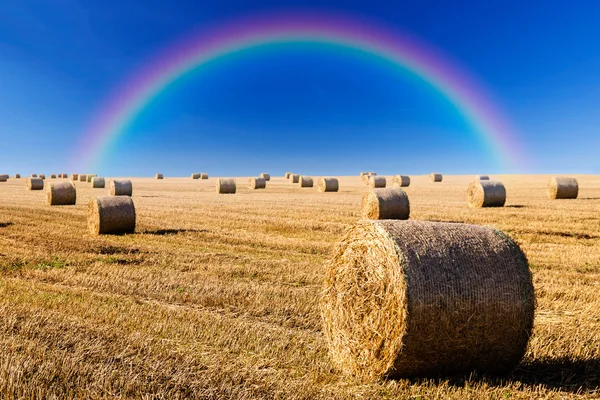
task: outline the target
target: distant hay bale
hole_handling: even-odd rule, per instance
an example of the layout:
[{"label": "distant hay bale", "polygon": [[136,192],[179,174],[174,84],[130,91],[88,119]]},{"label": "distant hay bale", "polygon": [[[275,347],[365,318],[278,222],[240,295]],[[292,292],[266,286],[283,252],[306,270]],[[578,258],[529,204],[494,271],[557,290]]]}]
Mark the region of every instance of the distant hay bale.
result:
[{"label": "distant hay bale", "polygon": [[39,176],[36,174],[31,174],[30,177],[35,178]]},{"label": "distant hay bale", "polygon": [[438,173],[431,173],[430,176],[430,181],[433,182],[442,182],[443,178],[442,174]]},{"label": "distant hay bale", "polygon": [[327,271],[321,305],[324,332],[332,361],[342,371],[367,381],[387,377],[394,378],[451,376],[476,371],[493,374],[503,374],[512,370],[523,357],[532,331],[535,307],[535,295],[527,259],[516,243],[503,233],[493,228],[465,224],[418,221],[362,221],[350,229],[338,245]]},{"label": "distant hay bale", "polygon": [[385,188],[387,183],[385,177],[380,177],[371,175],[369,178],[369,182],[368,183],[369,187],[374,188]]},{"label": "distant hay bale", "polygon": [[87,176],[86,174],[86,179],[87,183],[91,183],[93,178],[97,176],[96,174],[88,174]]},{"label": "distant hay bale", "polygon": [[361,176],[360,176],[363,183],[367,185],[369,184],[370,177],[374,176],[378,176],[377,175],[375,172],[361,172]]},{"label": "distant hay bale", "polygon": [[16,179],[20,179],[21,177],[21,175],[19,174],[15,174],[14,177]]},{"label": "distant hay bale", "polygon": [[249,188],[252,189],[265,189],[266,187],[266,180],[263,178],[258,178],[252,177],[250,178],[249,179]]},{"label": "distant hay bale", "polygon": [[308,176],[300,176],[298,181],[299,187],[303,188],[306,187],[313,187],[314,185],[313,178]]},{"label": "distant hay bale", "polygon": [[191,176],[192,179],[200,179],[201,177],[201,173],[192,173]]},{"label": "distant hay bale", "polygon": [[132,182],[129,180],[111,180],[109,183],[110,196],[132,196]]},{"label": "distant hay bale", "polygon": [[29,190],[43,190],[44,186],[44,180],[38,177],[31,177],[27,179],[26,183]]},{"label": "distant hay bale", "polygon": [[57,175],[55,174],[51,174],[50,178],[52,179],[56,179],[57,177]]},{"label": "distant hay bale", "polygon": [[409,219],[410,213],[410,203],[407,195],[401,188],[386,188],[384,189],[375,189],[368,192],[363,195],[362,200],[361,210],[363,218],[375,220],[392,219],[404,220]]},{"label": "distant hay bale", "polygon": [[0,175],[0,182],[7,182],[8,180],[8,175]]},{"label": "distant hay bale", "polygon": [[339,189],[339,182],[337,178],[329,178],[323,177],[319,179],[318,183],[317,188],[319,192],[337,192]]},{"label": "distant hay bale", "polygon": [[491,207],[504,207],[506,200],[506,190],[502,182],[486,180],[482,181],[477,180],[470,183],[468,187],[466,197],[468,205],[472,208]]},{"label": "distant hay bale", "polygon": [[406,187],[410,186],[410,178],[409,176],[399,175],[395,175],[393,179],[393,185],[396,187]]},{"label": "distant hay bale", "polygon": [[68,178],[68,174],[64,173],[65,174],[60,174],[60,176],[61,178],[66,179]]},{"label": "distant hay bale", "polygon": [[289,177],[294,173],[290,172],[286,172],[285,175],[285,179],[289,179]]},{"label": "distant hay bale", "polygon": [[575,178],[567,177],[553,177],[549,179],[547,195],[549,199],[575,199],[578,197],[578,193],[579,189],[577,180]]},{"label": "distant hay bale", "polygon": [[83,174],[79,174],[78,177],[80,182],[86,182],[87,180],[87,175]]},{"label": "distant hay bale", "polygon": [[478,180],[490,180],[490,179],[489,175],[476,175],[475,178],[476,182]]},{"label": "distant hay bale", "polygon": [[69,181],[66,182],[57,182],[49,183],[46,189],[46,193],[47,205],[53,206],[58,205],[76,205],[76,189],[73,183]]},{"label": "distant hay bale", "polygon": [[155,179],[164,179],[164,178],[163,174],[159,173],[158,172],[155,176]]},{"label": "distant hay bale", "polygon": [[236,192],[236,183],[235,179],[229,178],[219,178],[216,185],[216,192],[220,194],[235,194]]},{"label": "distant hay bale", "polygon": [[266,181],[270,181],[271,178],[269,173],[262,173],[258,176],[261,178],[265,180]]},{"label": "distant hay bale", "polygon": [[135,231],[136,219],[136,214],[134,204],[130,196],[105,196],[91,199],[88,204],[88,228],[92,234],[109,234],[132,233]]},{"label": "distant hay bale", "polygon": [[77,174],[71,174],[70,179],[73,181],[78,181],[79,177],[79,175]]},{"label": "distant hay bale", "polygon": [[101,177],[93,177],[91,181],[91,187],[94,188],[105,188],[105,179]]},{"label": "distant hay bale", "polygon": [[201,175],[200,179],[204,180],[209,179],[209,177],[208,173],[201,173]]},{"label": "distant hay bale", "polygon": [[299,183],[300,174],[290,174],[288,180],[289,178],[289,182],[293,184],[295,183]]},{"label": "distant hay bale", "polygon": [[46,178],[45,174],[39,174],[38,177],[44,180],[46,179]]}]

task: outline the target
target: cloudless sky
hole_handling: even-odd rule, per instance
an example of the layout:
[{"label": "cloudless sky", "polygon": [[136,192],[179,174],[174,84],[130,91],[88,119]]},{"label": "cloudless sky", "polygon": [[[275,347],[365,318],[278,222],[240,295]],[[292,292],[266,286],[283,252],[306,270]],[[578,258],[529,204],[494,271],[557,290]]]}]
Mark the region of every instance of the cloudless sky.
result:
[{"label": "cloudless sky", "polygon": [[[0,173],[94,172],[105,176],[149,175],[159,171],[167,175],[184,175],[203,170],[215,175],[254,175],[266,170],[277,175],[289,170],[307,174],[355,174],[363,170],[374,170],[384,174],[422,174],[438,170],[445,173],[537,172],[542,173],[600,173],[600,1],[440,1],[398,2],[334,0],[293,2],[246,0],[229,1],[171,0],[1,0],[0,11]],[[214,26],[247,15],[290,10],[341,13],[410,33],[451,58],[481,82],[512,125],[529,161],[520,169],[491,160],[489,151],[460,113],[443,96],[407,72],[388,63],[326,46],[303,44],[276,46],[223,58],[185,77],[146,108],[114,145],[94,171],[78,171],[79,165],[73,165],[81,138],[105,102],[146,63],[169,46],[205,26]]]}]

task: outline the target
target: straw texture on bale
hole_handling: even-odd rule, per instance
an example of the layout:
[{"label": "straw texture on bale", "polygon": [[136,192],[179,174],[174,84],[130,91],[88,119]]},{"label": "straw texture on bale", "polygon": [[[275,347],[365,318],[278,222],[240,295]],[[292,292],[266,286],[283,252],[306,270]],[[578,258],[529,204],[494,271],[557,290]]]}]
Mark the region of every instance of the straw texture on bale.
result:
[{"label": "straw texture on bale", "polygon": [[289,182],[293,184],[295,183],[299,183],[300,175],[298,174],[290,174],[288,180],[289,178]]},{"label": "straw texture on bale", "polygon": [[76,205],[76,188],[72,182],[68,181],[69,182],[59,182],[49,183],[46,189],[46,193],[47,205],[53,206],[56,205]]},{"label": "straw texture on bale", "polygon": [[372,188],[385,188],[387,183],[387,182],[385,177],[371,176],[369,178],[368,186]]},{"label": "straw texture on bale", "polygon": [[57,175],[55,174],[51,174],[50,178],[52,179],[56,179],[57,177]]},{"label": "straw texture on bale", "polygon": [[236,183],[235,179],[229,178],[219,178],[216,185],[216,192],[222,194],[235,194],[236,192]]},{"label": "straw texture on bale", "polygon": [[38,177],[44,180],[46,179],[46,178],[45,174],[39,174]]},{"label": "straw texture on bale", "polygon": [[329,178],[323,177],[318,180],[317,188],[319,192],[337,192],[339,189],[339,182],[337,178]]},{"label": "straw texture on bale", "polygon": [[487,175],[476,175],[475,178],[475,180],[490,180],[490,177]]},{"label": "straw texture on bale", "polygon": [[501,182],[497,181],[483,180],[485,181],[474,181],[469,184],[467,191],[466,197],[468,205],[473,208],[490,207],[504,207],[506,200],[506,190],[504,186]]},{"label": "straw texture on bale", "polygon": [[105,188],[105,179],[101,177],[93,177],[91,181],[91,187],[94,188]]},{"label": "straw texture on bale", "polygon": [[291,172],[286,172],[285,175],[285,179],[289,179],[290,175],[294,174]]},{"label": "straw texture on bale", "polygon": [[306,187],[313,187],[314,185],[313,178],[308,176],[300,176],[298,181],[299,185],[299,187],[303,188]]},{"label": "straw texture on bale", "polygon": [[109,234],[134,233],[136,222],[136,214],[134,204],[130,196],[106,196],[104,197],[98,197],[89,201],[88,206],[88,228],[92,234]]},{"label": "straw texture on bale", "polygon": [[200,179],[201,177],[201,173],[192,173],[191,176],[192,179]]},{"label": "straw texture on bale", "polygon": [[20,179],[21,177],[21,175],[19,174],[15,174],[14,177],[16,179]]},{"label": "straw texture on bale", "polygon": [[71,174],[70,179],[73,181],[77,181],[79,179],[79,175],[77,174]]},{"label": "straw texture on bale", "polygon": [[158,172],[155,176],[155,179],[164,179],[164,178],[163,174],[159,173]]},{"label": "straw texture on bale", "polygon": [[575,199],[578,197],[578,193],[579,189],[577,180],[575,178],[565,177],[552,177],[549,181],[548,186],[548,190],[547,194],[549,199]]},{"label": "straw texture on bale", "polygon": [[442,174],[438,173],[431,173],[430,176],[430,181],[433,182],[442,182],[443,178]]},{"label": "straw texture on bale", "polygon": [[208,173],[201,173],[201,179],[205,180],[208,179],[209,179],[209,177]]},{"label": "straw texture on bale", "polygon": [[428,377],[449,376],[476,371],[494,374],[503,374],[513,369],[524,355],[533,326],[535,303],[534,290],[527,260],[517,244],[503,233],[493,228],[463,224],[420,221],[362,221],[349,230],[338,246],[327,271],[321,303],[324,331],[332,360],[340,370],[369,381],[384,377]]},{"label": "straw texture on bale", "polygon": [[266,187],[266,180],[263,178],[258,178],[252,177],[250,178],[249,179],[249,188],[252,189],[265,189]]},{"label": "straw texture on bale", "polygon": [[375,189],[368,192],[363,195],[361,209],[363,217],[367,219],[379,220],[382,219],[394,219],[405,220],[409,218],[410,214],[410,203],[407,195],[401,188],[387,188],[383,189]]},{"label": "straw texture on bale", "polygon": [[266,181],[270,181],[271,178],[269,173],[262,173],[258,176]]},{"label": "straw texture on bale", "polygon": [[79,181],[84,182],[88,181],[87,180],[87,175],[83,174],[80,174],[78,175]]},{"label": "straw texture on bale", "polygon": [[410,177],[408,176],[399,175],[395,175],[393,179],[393,185],[396,187],[406,187],[410,186]]},{"label": "straw texture on bale", "polygon": [[38,177],[31,177],[27,179],[27,186],[29,190],[42,190],[44,187],[44,180]]},{"label": "straw texture on bale", "polygon": [[110,196],[132,196],[132,182],[129,180],[111,180],[109,183]]}]

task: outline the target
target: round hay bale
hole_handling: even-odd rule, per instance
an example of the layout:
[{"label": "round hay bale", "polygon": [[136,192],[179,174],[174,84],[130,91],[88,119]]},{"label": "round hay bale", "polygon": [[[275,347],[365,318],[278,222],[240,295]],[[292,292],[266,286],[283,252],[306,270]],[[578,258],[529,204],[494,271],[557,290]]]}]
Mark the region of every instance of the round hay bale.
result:
[{"label": "round hay bale", "polygon": [[201,173],[201,179],[205,180],[208,179],[209,179],[209,177],[208,173]]},{"label": "round hay bale", "polygon": [[467,191],[466,197],[468,205],[472,208],[491,207],[504,207],[506,200],[506,190],[503,184],[498,181],[487,181],[474,181],[469,184]]},{"label": "round hay bale", "polygon": [[313,187],[314,185],[313,178],[308,176],[300,176],[298,181],[299,187],[303,188],[306,187]]},{"label": "round hay bale", "polygon": [[527,260],[519,246],[503,233],[493,228],[463,224],[420,221],[362,221],[349,230],[338,246],[328,268],[321,303],[324,330],[332,359],[339,369],[367,380],[389,377],[429,377],[448,376],[476,371],[494,374],[503,374],[513,369],[524,355],[533,326],[535,303],[534,290]]},{"label": "round hay bale", "polygon": [[476,181],[481,180],[490,180],[490,179],[489,175],[476,175],[475,178]]},{"label": "round hay bale", "polygon": [[549,179],[547,195],[549,199],[576,199],[578,196],[578,183],[575,178],[565,177],[553,177]]},{"label": "round hay bale", "polygon": [[266,187],[266,180],[263,178],[258,178],[253,177],[249,178],[249,189],[265,189]]},{"label": "round hay bale", "polygon": [[77,174],[71,174],[70,179],[73,181],[78,181],[79,179],[79,175]]},{"label": "round hay bale", "polygon": [[132,196],[132,182],[129,180],[111,180],[109,183],[110,196]]},{"label": "round hay bale", "polygon": [[410,186],[410,177],[408,176],[399,175],[395,175],[393,179],[393,186],[398,187],[406,187]]},{"label": "round hay bale", "polygon": [[52,179],[56,179],[57,177],[57,175],[55,174],[51,174],[50,178]]},{"label": "round hay bale", "polygon": [[21,175],[19,174],[15,174],[14,177],[16,179],[20,179],[21,177]]},{"label": "round hay bale", "polygon": [[7,182],[8,178],[4,175],[0,175],[0,182]]},{"label": "round hay bale", "polygon": [[94,188],[105,188],[105,179],[100,177],[93,177],[91,181],[91,187]]},{"label": "round hay bale", "polygon": [[378,175],[374,172],[363,172],[361,178],[364,184],[368,185],[371,176],[376,176]]},{"label": "round hay bale", "polygon": [[72,182],[68,181],[69,182],[61,182],[49,183],[46,189],[46,193],[47,205],[51,206],[58,205],[76,205],[76,188]]},{"label": "round hay bale", "polygon": [[382,177],[374,176],[373,175],[369,177],[369,187],[374,188],[385,188],[387,183],[385,177]]},{"label": "round hay bale", "polygon": [[329,178],[323,177],[318,180],[317,188],[319,192],[337,192],[339,189],[339,182],[337,178]]},{"label": "round hay bale", "polygon": [[31,177],[27,179],[26,183],[29,190],[43,190],[44,186],[44,180],[38,177]]},{"label": "round hay bale", "polygon": [[38,177],[37,174],[31,174],[30,177],[34,178]]},{"label": "round hay bale", "polygon": [[88,227],[91,233],[97,235],[106,234],[134,233],[136,222],[136,214],[134,204],[130,196],[105,196],[91,199],[88,204]]},{"label": "round hay bale", "polygon": [[64,173],[66,174],[61,174],[60,177],[64,179],[68,179],[68,174]]},{"label": "round hay bale", "polygon": [[87,175],[83,174],[79,174],[78,177],[80,182],[86,182],[87,180]]},{"label": "round hay bale", "polygon": [[155,176],[155,179],[164,179],[164,178],[163,174],[159,173],[158,172]]},{"label": "round hay bale", "polygon": [[405,220],[409,218],[410,214],[410,203],[407,195],[401,188],[388,188],[384,189],[375,189],[368,192],[363,195],[361,209],[363,217],[367,219],[379,220],[384,219],[394,219]]},{"label": "round hay bale", "polygon": [[270,181],[271,178],[269,173],[262,173],[258,176],[261,178],[265,180],[266,181]]},{"label": "round hay bale", "polygon": [[285,179],[289,179],[289,177],[294,173],[290,172],[286,172],[285,175]]},{"label": "round hay bale", "polygon": [[229,178],[219,178],[216,185],[216,192],[220,194],[235,194],[236,192],[236,183],[235,179]]},{"label": "round hay bale", "polygon": [[430,181],[433,182],[442,182],[443,178],[442,174],[438,173],[431,173],[430,176]]},{"label": "round hay bale", "polygon": [[95,174],[88,174],[87,176],[86,174],[86,179],[87,183],[91,183],[93,178],[98,176]]},{"label": "round hay bale", "polygon": [[201,177],[201,173],[192,173],[191,176],[192,179],[200,179]]},{"label": "round hay bale", "polygon": [[300,174],[291,174],[289,177],[289,182],[293,184],[298,183],[299,183]]},{"label": "round hay bale", "polygon": [[38,177],[44,180],[46,179],[46,178],[45,174],[39,174]]}]

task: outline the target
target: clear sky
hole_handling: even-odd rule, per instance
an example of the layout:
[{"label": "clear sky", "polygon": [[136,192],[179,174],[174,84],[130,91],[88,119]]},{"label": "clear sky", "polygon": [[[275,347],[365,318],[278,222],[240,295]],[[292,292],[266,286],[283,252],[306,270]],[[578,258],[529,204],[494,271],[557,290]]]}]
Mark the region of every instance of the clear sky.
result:
[{"label": "clear sky", "polygon": [[[539,173],[600,173],[600,1],[442,1],[398,2],[334,0],[294,2],[246,0],[229,1],[173,0],[1,0],[0,11],[0,173],[92,172],[108,176],[149,175],[159,171],[168,176],[203,171],[216,175],[252,175],[267,171],[277,175],[289,170],[310,175],[356,174],[364,170],[374,170],[382,174],[470,173],[530,172]],[[215,27],[239,18],[274,11],[340,14],[356,17],[375,25],[410,34],[448,57],[483,87],[512,128],[526,160],[523,166],[493,160],[492,152],[452,102],[404,69],[356,52],[333,49],[331,45],[303,43],[279,45],[220,59],[190,73],[156,99],[122,132],[97,163],[78,160],[83,136],[107,102],[164,50],[208,26]]]}]

